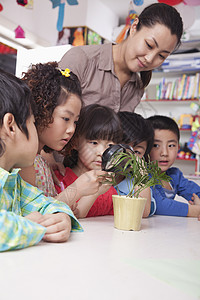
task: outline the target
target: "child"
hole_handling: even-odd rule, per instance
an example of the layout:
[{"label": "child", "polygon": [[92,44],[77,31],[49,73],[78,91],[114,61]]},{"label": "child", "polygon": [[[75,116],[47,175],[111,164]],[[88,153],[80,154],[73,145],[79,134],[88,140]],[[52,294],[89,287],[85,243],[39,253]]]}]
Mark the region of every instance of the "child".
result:
[{"label": "child", "polygon": [[[83,108],[79,121],[77,136],[77,146],[73,156],[71,165],[68,158],[65,162],[67,165],[72,167],[72,170],[67,167],[65,177],[59,176],[59,179],[63,181],[65,185],[70,184],[72,180],[74,180],[81,174],[89,169],[101,169],[101,156],[108,146],[121,142],[134,146],[134,150],[138,152],[138,156],[142,157],[148,147],[148,150],[153,142],[153,130],[143,118],[136,114],[123,112],[119,114],[122,122],[123,129],[123,139],[122,137],[121,126],[119,120],[113,110],[107,107],[94,104]],[[79,217],[84,217],[113,214],[113,208],[112,195],[117,193],[116,189],[112,187],[106,192],[110,185],[103,185],[99,192],[106,193],[96,198],[100,194],[98,194],[82,199],[78,203]],[[149,199],[148,203],[146,206],[143,217],[148,217],[150,210],[150,205],[151,201],[150,194],[150,189],[143,195]],[[132,122],[128,122],[129,126],[124,126],[124,120],[128,121],[130,118]],[[98,158],[99,163],[94,163],[93,156]],[[146,130],[146,131],[142,138],[141,128]],[[130,139],[125,138],[127,133],[127,137],[131,134]],[[139,126],[139,124],[144,126],[143,127],[137,126],[137,121]],[[117,186],[120,188],[122,183]]]},{"label": "child", "polygon": [[134,150],[135,153],[141,158],[144,156],[146,159],[153,145],[153,140],[154,132],[152,127],[150,123],[140,115],[139,114],[125,111],[118,113],[119,118],[120,118],[123,130],[123,137],[122,139],[124,144],[131,145]]},{"label": "child", "polygon": [[66,204],[58,202],[52,198],[45,197],[41,191],[22,180],[18,173],[20,167],[30,166],[33,162],[38,149],[38,139],[33,117],[32,112],[33,104],[30,90],[24,82],[12,75],[0,70],[0,178],[1,189],[0,212],[0,251],[22,248],[36,244],[41,240],[52,242],[62,242],[67,241],[70,233],[71,225],[72,220],[73,229],[81,230],[81,227]]},{"label": "child", "polygon": [[[150,123],[139,114],[125,111],[123,112],[118,112],[119,118],[120,118],[123,130],[123,136],[122,140],[124,144],[130,145],[133,149],[135,153],[140,159],[144,156],[146,159],[153,145],[153,138],[154,134],[153,129]],[[147,217],[153,215],[155,212],[155,201],[152,196],[150,188],[147,188],[140,193],[141,197],[147,198],[147,201],[143,215],[143,217]],[[121,195],[127,195],[130,185],[130,181],[129,183],[126,178],[125,180],[121,181],[117,186],[119,190]]]},{"label": "child", "polygon": [[[161,185],[157,185],[152,189],[154,197],[156,201],[156,214],[165,215],[175,216],[179,216],[198,217],[200,214],[200,187],[195,183],[185,178],[182,173],[178,168],[171,167],[176,159],[179,147],[179,141],[180,135],[178,126],[174,120],[168,117],[159,115],[154,116],[147,118],[151,123],[154,129],[154,145],[150,153],[150,159],[153,161],[158,161],[158,165],[161,169],[165,173],[172,178],[170,182],[163,182],[163,188]],[[185,198],[191,205],[181,202],[175,200],[176,193],[177,194]]]},{"label": "child", "polygon": [[[121,142],[121,128],[120,121],[116,113],[110,108],[96,104],[92,104],[82,108],[75,138],[75,147],[70,158],[66,156],[64,163],[67,167],[66,172],[64,177],[57,173],[58,178],[62,181],[65,187],[69,185],[81,176],[91,170],[96,171],[101,170],[102,158],[102,154],[109,146]],[[117,194],[116,190],[110,185],[103,184],[96,194],[86,197],[82,197],[78,202],[78,217],[80,218],[103,215],[108,215],[113,214],[112,194]],[[57,191],[60,192],[60,188],[57,186]]]},{"label": "child", "polygon": [[81,100],[81,89],[79,81],[76,75],[72,73],[69,69],[62,71],[58,68],[56,62],[50,62],[45,64],[38,64],[34,65],[24,74],[23,78],[30,88],[31,89],[36,108],[35,117],[35,123],[38,133],[39,145],[37,155],[33,166],[22,170],[21,175],[23,179],[43,190],[46,196],[51,196],[55,197],[59,200],[66,202],[73,210],[74,208],[73,204],[81,197],[89,194],[93,194],[97,192],[100,184],[100,180],[99,175],[106,174],[102,171],[97,172],[91,171],[81,177],[73,184],[58,195],[55,189],[53,180],[50,168],[47,162],[41,155],[41,151],[50,152],[54,150],[58,151],[65,150],[65,147],[70,140],[74,133],[79,116],[82,103]]}]

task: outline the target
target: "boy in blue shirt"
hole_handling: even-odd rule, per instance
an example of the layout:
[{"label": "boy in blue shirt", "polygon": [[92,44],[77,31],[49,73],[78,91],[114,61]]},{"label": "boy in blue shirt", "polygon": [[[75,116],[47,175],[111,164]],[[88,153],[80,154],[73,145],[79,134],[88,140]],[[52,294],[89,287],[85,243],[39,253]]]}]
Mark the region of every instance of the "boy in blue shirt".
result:
[{"label": "boy in blue shirt", "polygon": [[49,242],[64,242],[68,240],[70,234],[70,230],[82,230],[79,223],[68,206],[50,197],[45,197],[43,192],[22,180],[18,173],[21,167],[26,167],[32,165],[38,150],[38,137],[34,122],[34,118],[32,112],[34,108],[30,90],[24,82],[13,75],[0,70],[0,251],[22,248],[36,244],[42,239]]},{"label": "boy in blue shirt", "polygon": [[[151,123],[154,129],[154,143],[153,147],[150,152],[150,157],[151,161],[158,161],[158,165],[161,169],[165,173],[172,178],[170,182],[163,182],[163,186],[157,184],[153,189],[152,187],[153,196],[156,202],[156,209],[155,214],[164,215],[174,216],[193,217],[200,217],[200,187],[195,183],[185,178],[182,173],[179,169],[172,166],[177,157],[179,146],[180,133],[178,126],[174,120],[168,117],[159,115],[154,116],[147,118]],[[181,196],[187,200],[189,204],[181,202],[175,200],[176,194]]]}]

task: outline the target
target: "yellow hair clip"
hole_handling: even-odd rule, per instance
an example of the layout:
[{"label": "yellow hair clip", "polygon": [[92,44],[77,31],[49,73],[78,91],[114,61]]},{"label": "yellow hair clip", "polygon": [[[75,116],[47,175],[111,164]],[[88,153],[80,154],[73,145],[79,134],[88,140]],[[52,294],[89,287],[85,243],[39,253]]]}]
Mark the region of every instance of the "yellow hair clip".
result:
[{"label": "yellow hair clip", "polygon": [[70,69],[67,68],[63,71],[61,71],[62,75],[64,75],[66,77],[70,77]]}]

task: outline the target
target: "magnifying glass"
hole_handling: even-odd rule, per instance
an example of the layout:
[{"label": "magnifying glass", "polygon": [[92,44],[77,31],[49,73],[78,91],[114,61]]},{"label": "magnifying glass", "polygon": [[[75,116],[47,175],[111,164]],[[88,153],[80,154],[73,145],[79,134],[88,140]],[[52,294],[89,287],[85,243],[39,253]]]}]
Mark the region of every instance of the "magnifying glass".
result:
[{"label": "magnifying glass", "polygon": [[125,153],[128,151],[130,151],[134,153],[134,151],[132,147],[128,145],[122,144],[116,144],[118,145],[113,145],[106,149],[103,154],[102,157],[102,170],[109,172],[115,172],[115,167],[112,166],[115,164],[116,164],[116,154],[122,152],[120,153]]}]

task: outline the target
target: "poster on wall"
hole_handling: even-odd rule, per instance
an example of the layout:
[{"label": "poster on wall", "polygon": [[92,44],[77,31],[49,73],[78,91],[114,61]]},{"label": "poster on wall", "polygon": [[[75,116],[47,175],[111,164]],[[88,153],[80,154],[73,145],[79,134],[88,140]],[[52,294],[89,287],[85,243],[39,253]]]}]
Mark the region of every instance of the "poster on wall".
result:
[{"label": "poster on wall", "polygon": [[63,45],[70,44],[74,46],[89,45],[91,45],[96,44],[96,45],[105,43],[104,42],[104,40],[99,34],[85,26],[81,27],[64,27],[62,31],[59,32],[58,36],[58,40],[57,45]]}]

